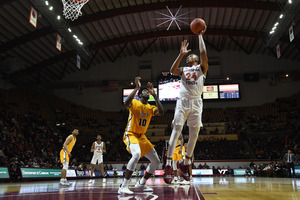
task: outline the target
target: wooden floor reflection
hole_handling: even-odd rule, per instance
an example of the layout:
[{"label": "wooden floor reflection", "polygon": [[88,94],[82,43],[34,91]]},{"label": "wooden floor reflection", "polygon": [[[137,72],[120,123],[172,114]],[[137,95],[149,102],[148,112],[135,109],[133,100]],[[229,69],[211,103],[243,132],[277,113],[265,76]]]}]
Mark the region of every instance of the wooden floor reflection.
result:
[{"label": "wooden floor reflection", "polygon": [[[107,183],[103,184],[101,179],[95,179],[94,184],[88,184],[88,180],[71,180],[71,186],[60,186],[58,181],[40,181],[16,183],[0,183],[0,199],[9,200],[57,200],[55,199],[64,200],[77,199],[84,200],[107,199],[112,200],[116,199],[125,200],[133,200],[176,199],[219,200],[219,199],[226,200],[238,199],[242,200],[246,199],[265,200],[300,200],[300,179],[294,178],[293,179],[285,178],[231,177],[201,177],[195,179],[192,185],[169,185],[165,184],[162,178],[153,178],[148,180],[147,184],[154,189],[153,193],[145,193],[133,190],[135,195],[118,195],[117,191],[119,186],[122,182],[121,178],[115,178],[107,179]],[[132,188],[137,180],[133,177],[131,184]]]}]

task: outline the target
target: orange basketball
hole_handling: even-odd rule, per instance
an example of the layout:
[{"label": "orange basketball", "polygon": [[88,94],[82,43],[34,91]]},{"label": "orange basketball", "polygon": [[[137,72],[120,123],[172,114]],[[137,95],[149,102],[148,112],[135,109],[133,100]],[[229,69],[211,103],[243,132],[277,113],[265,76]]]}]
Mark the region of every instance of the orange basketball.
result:
[{"label": "orange basketball", "polygon": [[200,18],[196,18],[191,22],[190,27],[191,31],[195,34],[200,34],[201,31],[204,30],[206,25],[204,20]]}]

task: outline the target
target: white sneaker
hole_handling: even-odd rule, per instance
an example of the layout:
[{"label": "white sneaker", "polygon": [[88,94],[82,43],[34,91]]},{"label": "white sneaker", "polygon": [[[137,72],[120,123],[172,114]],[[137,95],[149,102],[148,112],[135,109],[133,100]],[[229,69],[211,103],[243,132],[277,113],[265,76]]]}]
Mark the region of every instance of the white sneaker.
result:
[{"label": "white sneaker", "polygon": [[65,186],[69,186],[71,184],[66,181],[60,181],[60,184]]},{"label": "white sneaker", "polygon": [[178,184],[183,185],[187,185],[191,184],[189,181],[183,180],[179,182],[178,183]]},{"label": "white sneaker", "polygon": [[140,180],[139,179],[135,185],[135,188],[146,192],[153,192],[153,189],[149,187],[145,184],[140,184]]},{"label": "white sneaker", "polygon": [[90,179],[88,183],[88,184],[92,184],[93,183],[93,179]]},{"label": "white sneaker", "polygon": [[134,193],[130,190],[129,190],[128,186],[123,187],[122,185],[121,185],[118,191],[118,194],[132,194]]},{"label": "white sneaker", "polygon": [[103,183],[106,183],[106,178],[103,178]]}]

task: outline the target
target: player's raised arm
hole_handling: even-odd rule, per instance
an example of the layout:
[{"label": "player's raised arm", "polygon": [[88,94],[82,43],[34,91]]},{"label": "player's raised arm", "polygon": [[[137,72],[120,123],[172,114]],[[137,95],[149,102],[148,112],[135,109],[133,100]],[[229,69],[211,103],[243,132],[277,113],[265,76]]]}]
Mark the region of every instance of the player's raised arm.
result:
[{"label": "player's raised arm", "polygon": [[159,116],[164,114],[164,110],[162,105],[157,96],[154,90],[153,85],[152,83],[148,82],[147,87],[149,88],[147,88],[150,94],[154,97],[156,104],[157,108],[155,109],[154,114],[155,116]]},{"label": "player's raised arm", "polygon": [[126,99],[124,103],[124,105],[128,108],[130,108],[132,105],[132,99],[133,101],[135,94],[136,96],[136,92],[141,88],[141,82],[140,84],[141,77],[136,77],[135,79],[135,83],[136,87],[135,88],[131,93]]},{"label": "player's raised arm", "polygon": [[201,32],[198,36],[199,40],[199,44],[200,56],[201,66],[203,70],[203,74],[206,76],[207,75],[208,67],[208,61],[206,48],[203,38],[203,34],[205,33],[206,29],[205,27],[205,30],[201,31]]},{"label": "player's raised arm", "polygon": [[174,75],[181,75],[182,73],[182,68],[178,68],[179,65],[181,61],[184,56],[185,55],[191,51],[190,48],[188,51],[187,49],[189,45],[190,44],[186,41],[188,40],[184,40],[181,44],[181,47],[180,52],[178,56],[172,65],[170,69],[170,72]]}]

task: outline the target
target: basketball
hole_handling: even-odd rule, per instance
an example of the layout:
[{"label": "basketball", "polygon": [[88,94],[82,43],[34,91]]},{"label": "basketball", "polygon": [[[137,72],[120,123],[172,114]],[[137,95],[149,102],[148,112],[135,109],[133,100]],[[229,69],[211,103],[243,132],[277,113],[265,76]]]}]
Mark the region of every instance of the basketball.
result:
[{"label": "basketball", "polygon": [[200,34],[201,31],[204,30],[206,25],[204,20],[200,18],[196,18],[191,22],[190,27],[191,31],[195,34]]}]

